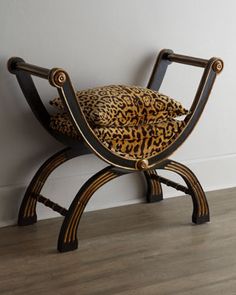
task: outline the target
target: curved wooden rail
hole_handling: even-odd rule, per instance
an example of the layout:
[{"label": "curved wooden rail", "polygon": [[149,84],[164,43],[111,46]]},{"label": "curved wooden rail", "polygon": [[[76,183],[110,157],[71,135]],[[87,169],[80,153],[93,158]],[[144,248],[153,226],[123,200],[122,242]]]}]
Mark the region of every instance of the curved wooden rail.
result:
[{"label": "curved wooden rail", "polygon": [[[184,191],[191,196],[193,204],[193,207],[192,222],[197,224],[201,224],[209,221],[210,219],[209,208],[205,193],[204,192],[199,181],[192,171],[184,165],[175,161],[168,159],[163,162],[161,167],[158,168],[166,170],[176,173],[183,178],[183,179],[187,186],[188,190]],[[179,189],[183,191],[185,190],[181,189]]]}]

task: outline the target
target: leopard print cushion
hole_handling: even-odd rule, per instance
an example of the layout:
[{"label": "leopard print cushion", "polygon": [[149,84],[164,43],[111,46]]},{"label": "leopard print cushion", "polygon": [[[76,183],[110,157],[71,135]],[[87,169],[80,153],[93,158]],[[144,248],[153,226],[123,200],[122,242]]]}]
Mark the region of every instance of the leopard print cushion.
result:
[{"label": "leopard print cushion", "polygon": [[[158,154],[174,141],[185,126],[185,122],[183,121],[172,118],[167,118],[156,123],[133,126],[111,127],[99,127],[93,128],[94,133],[103,144],[114,153],[118,154],[123,157],[131,159],[141,159],[150,157]],[[69,118],[69,116],[65,113],[57,113],[51,117],[51,123],[50,125],[52,129],[67,136],[80,140],[81,136],[77,132]]]},{"label": "leopard print cushion", "polygon": [[[122,126],[135,126],[139,125],[159,122],[169,117],[174,118],[182,115],[186,115],[188,111],[183,107],[181,103],[167,96],[155,91],[145,88],[134,86],[113,85],[79,91],[76,94],[77,98],[89,124],[93,127],[98,126],[114,126],[118,127]],[[56,98],[50,101],[50,104],[58,109],[62,110],[64,109],[63,104],[60,98]]]}]

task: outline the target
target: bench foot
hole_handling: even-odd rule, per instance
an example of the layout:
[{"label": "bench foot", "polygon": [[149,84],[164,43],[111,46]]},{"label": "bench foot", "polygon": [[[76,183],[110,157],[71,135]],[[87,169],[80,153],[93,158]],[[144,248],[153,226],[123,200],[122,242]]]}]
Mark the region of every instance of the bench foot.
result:
[{"label": "bench foot", "polygon": [[146,179],[147,183],[147,192],[146,199],[148,203],[150,203],[159,202],[163,200],[163,194],[161,184],[158,179],[156,170],[149,170],[144,172],[144,175]]},{"label": "bench foot", "polygon": [[75,250],[78,248],[78,240],[76,239],[74,240],[66,243],[62,242],[61,244],[61,241],[58,241],[58,251],[62,253],[65,252],[67,252]]},{"label": "bench foot", "polygon": [[69,208],[67,213],[62,224],[58,240],[58,252],[64,252],[74,250],[78,247],[77,231],[81,217],[88,202],[94,193],[101,187],[106,183],[115,178],[126,173],[118,171],[112,166],[108,166],[93,176],[84,184],[75,197]]},{"label": "bench foot", "polygon": [[180,163],[170,160],[166,160],[164,164],[163,165],[162,169],[168,170],[174,172],[178,174],[182,177],[186,184],[188,188],[189,192],[188,192],[191,196],[192,197],[193,207],[192,222],[196,224],[201,224],[210,221],[210,217],[209,208],[205,193],[202,188],[200,183],[197,178],[191,170],[184,165]]},{"label": "bench foot", "polygon": [[32,216],[26,217],[28,216],[20,217],[18,219],[18,225],[20,226],[24,226],[31,225],[37,222],[37,215],[35,214]]},{"label": "bench foot", "polygon": [[192,222],[199,225],[200,224],[202,224],[210,221],[210,216],[211,215],[207,214],[203,216],[192,216]]}]

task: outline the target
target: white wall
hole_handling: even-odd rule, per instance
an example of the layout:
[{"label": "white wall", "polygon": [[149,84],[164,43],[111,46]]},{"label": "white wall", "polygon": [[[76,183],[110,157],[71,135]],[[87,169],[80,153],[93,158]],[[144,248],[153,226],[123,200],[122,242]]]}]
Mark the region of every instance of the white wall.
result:
[{"label": "white wall", "polygon": [[[0,120],[1,135],[0,176],[0,225],[15,223],[18,207],[26,187],[39,165],[56,150],[60,149],[61,145],[48,135],[32,115],[13,76],[7,72],[6,65],[7,59],[12,56],[22,56],[26,61],[50,68],[56,66],[63,67],[70,73],[77,88],[83,88],[116,83],[133,84],[145,86],[158,51],[163,48],[170,48],[179,53],[208,58],[212,56],[221,56],[225,62],[225,70],[218,78],[203,116],[195,130],[187,141],[172,158],[185,162],[198,176],[206,190],[236,186],[236,141],[235,124],[236,90],[235,86],[236,50],[236,2],[232,0],[180,0],[176,1],[152,0],[69,0],[65,1],[47,0],[10,0],[0,0],[0,91],[1,97]],[[66,205],[87,178],[106,165],[90,154],[67,163],[53,174],[44,189],[44,194]],[[90,210],[140,201],[145,191],[140,175],[131,175],[115,180],[100,190],[88,205]],[[200,70],[178,66],[173,66],[168,75],[168,83],[163,84],[163,91],[182,100],[188,106],[197,86],[196,81],[200,76]],[[47,82],[39,83],[45,100],[54,95],[55,90],[49,87]],[[39,218],[53,216],[50,211],[40,207]],[[167,190],[166,197],[176,195],[175,191]]]}]

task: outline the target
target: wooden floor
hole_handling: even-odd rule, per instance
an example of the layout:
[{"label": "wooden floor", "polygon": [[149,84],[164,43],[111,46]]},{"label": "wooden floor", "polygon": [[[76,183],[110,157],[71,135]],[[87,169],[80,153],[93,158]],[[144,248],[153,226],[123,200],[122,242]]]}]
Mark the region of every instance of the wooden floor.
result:
[{"label": "wooden floor", "polygon": [[20,294],[24,295],[51,294],[63,295],[84,294],[109,295],[114,294],[145,295],[176,294],[187,295],[236,294],[236,188],[208,193],[208,198],[211,210],[211,223],[195,226],[190,223],[192,206],[189,196],[165,200],[161,203],[149,204],[138,204],[84,214],[79,231],[80,242],[79,250],[62,254],[56,253],[57,236],[62,219],[42,221],[35,225],[26,227],[10,227],[0,229],[0,295]]}]

